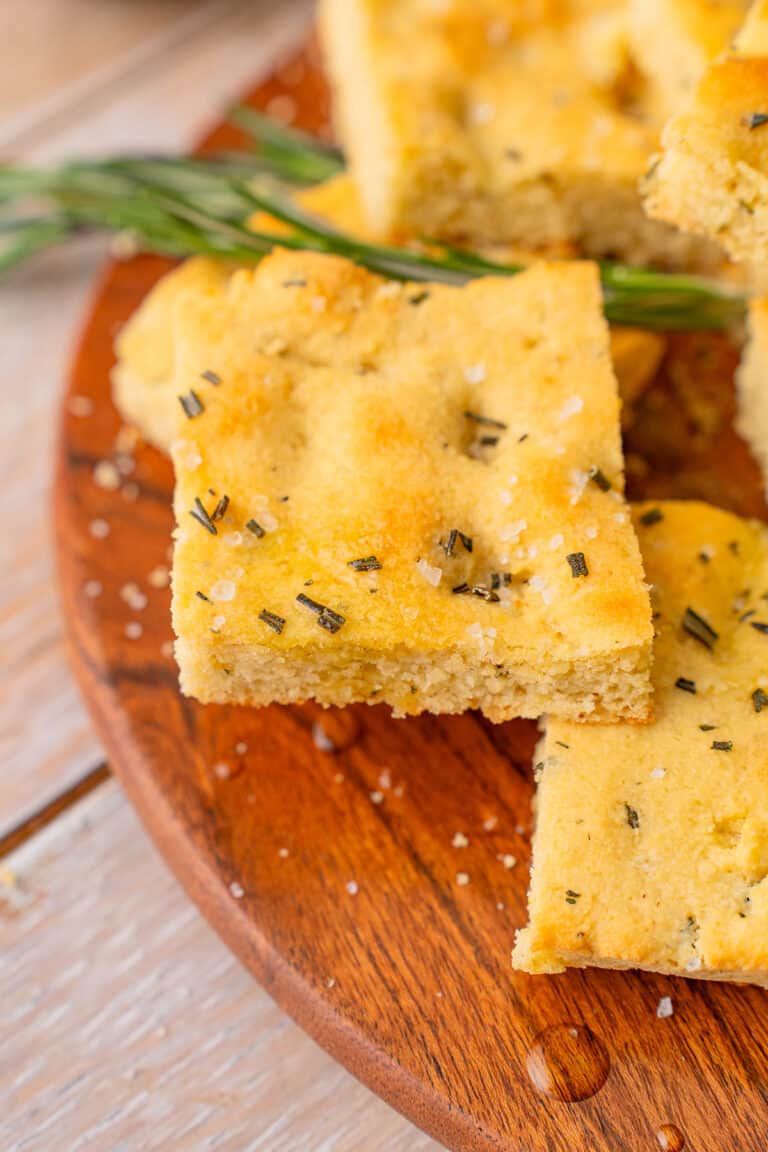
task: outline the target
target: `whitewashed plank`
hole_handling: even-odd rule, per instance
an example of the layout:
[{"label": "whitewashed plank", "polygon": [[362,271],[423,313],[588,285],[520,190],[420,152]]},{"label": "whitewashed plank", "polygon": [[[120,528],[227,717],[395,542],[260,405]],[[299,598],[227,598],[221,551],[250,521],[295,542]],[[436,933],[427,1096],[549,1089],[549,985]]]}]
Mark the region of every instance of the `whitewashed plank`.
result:
[{"label": "whitewashed plank", "polygon": [[334,1063],[290,1022],[242,969],[204,923],[154,853],[116,784],[109,782],[9,857],[0,885],[0,1017],[4,1026],[0,1053],[0,1146],[7,1152],[77,1152],[97,1149],[190,1152],[224,1148],[236,1152],[438,1152],[440,1146],[412,1127]]},{"label": "whitewashed plank", "polygon": [[[104,254],[101,244],[89,243],[49,255],[0,285],[0,497],[0,569],[4,576],[0,592],[0,747],[3,778],[0,794],[0,834],[74,780],[101,756],[65,663],[49,539],[48,498],[57,407],[70,353],[93,276]],[[174,53],[145,61],[123,84],[116,73],[112,89],[93,98],[87,112],[80,106],[67,125],[57,121],[48,134],[39,125],[28,157],[37,160],[122,148],[177,149],[187,148],[211,118],[303,35],[312,7],[306,2],[273,4],[242,0],[212,27],[202,28]]]}]

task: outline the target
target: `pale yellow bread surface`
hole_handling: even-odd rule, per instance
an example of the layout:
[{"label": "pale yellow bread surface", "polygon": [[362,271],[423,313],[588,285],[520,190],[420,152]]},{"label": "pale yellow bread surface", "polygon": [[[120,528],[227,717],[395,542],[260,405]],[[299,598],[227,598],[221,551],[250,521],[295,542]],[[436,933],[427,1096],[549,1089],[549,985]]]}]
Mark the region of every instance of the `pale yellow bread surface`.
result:
[{"label": "pale yellow bread surface", "polygon": [[632,54],[647,81],[644,105],[650,108],[654,118],[661,124],[678,111],[683,103],[687,100],[708,64],[728,49],[735,34],[743,23],[750,0],[629,0],[629,37]]},{"label": "pale yellow bread surface", "polygon": [[[174,317],[177,301],[190,292],[204,293],[218,289],[234,270],[232,265],[194,257],[166,275],[149,293],[137,311],[124,327],[116,340],[116,364],[112,375],[114,400],[123,417],[138,429],[147,441],[168,454],[184,418],[173,384],[174,346]],[[625,405],[631,404],[651,381],[663,352],[664,340],[659,334],[639,329],[618,328],[611,330],[611,347],[620,393]],[[367,232],[356,188],[349,175],[342,175],[325,183],[296,192],[296,201],[303,209],[354,236],[365,237]],[[532,251],[506,248],[489,251],[490,258],[511,263],[529,263],[538,257]],[[280,234],[285,225],[261,213],[252,218],[252,227]],[[572,252],[553,250],[548,257],[570,256]]]},{"label": "pale yellow bread surface", "polygon": [[187,260],[167,274],[154,286],[139,308],[121,330],[115,342],[116,363],[112,371],[112,389],[114,402],[125,420],[139,429],[146,441],[167,452],[176,435],[181,408],[171,384],[174,360],[174,315],[178,302],[188,293],[204,295],[219,288],[231,274],[232,266],[220,261],[199,257]]},{"label": "pale yellow bread surface", "polygon": [[[667,502],[636,509],[635,520],[653,596],[657,633],[654,664],[655,722],[646,726],[577,726],[550,719],[537,754],[538,793],[528,927],[518,934],[514,965],[532,973],[559,972],[569,966],[637,967],[679,975],[768,983],[768,552],[768,528],[700,503]],[[718,633],[711,650],[682,627],[687,608],[692,608]],[[642,517],[658,507],[664,519],[645,525]],[[676,686],[682,676],[696,692]]]},{"label": "pale yellow bread surface", "polygon": [[[588,255],[617,255],[631,262],[672,264],[715,260],[715,250],[646,219],[636,187],[658,142],[656,129],[623,110],[617,67],[593,67],[598,24],[624,19],[617,4],[524,6],[505,0],[437,5],[422,0],[322,0],[320,18],[339,131],[372,229],[377,235],[443,236],[473,244],[524,243],[530,247],[572,240]],[[621,57],[622,31],[609,42]],[[418,52],[403,51],[404,44],[418,42]]]},{"label": "pale yellow bread surface", "polygon": [[[536,265],[514,279],[481,279],[463,288],[389,283],[337,258],[278,251],[252,272],[238,272],[215,300],[187,297],[178,315],[175,391],[196,390],[205,408],[175,446],[177,535],[173,577],[173,614],[183,691],[204,700],[263,704],[315,698],[326,704],[385,700],[398,714],[479,708],[494,721],[548,710],[576,719],[647,718],[649,711],[650,608],[637,545],[624,501],[618,401],[595,267],[584,263]],[[214,536],[189,515],[197,496],[210,514],[224,495],[230,500]],[[297,595],[304,594],[345,618],[337,632],[325,631]],[[462,585],[493,590],[492,573],[500,573],[492,601],[451,590]],[[258,617],[264,608],[286,621],[279,635]],[[588,575],[574,576],[568,555],[583,551]],[[375,556],[381,570],[356,572],[349,562]],[[260,539],[246,528],[252,518],[266,531]],[[200,374],[214,371],[222,383],[210,386]],[[588,472],[600,468],[603,488]]]},{"label": "pale yellow bread surface", "polygon": [[762,469],[766,491],[768,493],[768,299],[763,297],[750,302],[747,339],[736,379],[737,403],[736,426],[738,431],[750,447]]},{"label": "pale yellow bread surface", "polygon": [[755,5],[732,53],[708,66],[689,100],[664,129],[662,154],[645,186],[646,208],[653,217],[715,240],[733,259],[764,267],[768,262],[768,30],[768,2]]}]

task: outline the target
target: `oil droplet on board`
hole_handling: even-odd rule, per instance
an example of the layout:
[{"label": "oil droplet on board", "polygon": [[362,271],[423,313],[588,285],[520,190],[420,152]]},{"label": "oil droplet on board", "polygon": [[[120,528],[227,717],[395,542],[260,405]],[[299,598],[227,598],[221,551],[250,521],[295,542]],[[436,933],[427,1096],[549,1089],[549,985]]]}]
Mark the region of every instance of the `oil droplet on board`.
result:
[{"label": "oil droplet on board", "polygon": [[679,1129],[674,1124],[662,1124],[657,1132],[657,1137],[660,1148],[665,1152],[681,1152],[685,1145],[685,1138]]},{"label": "oil droplet on board", "polygon": [[549,1027],[538,1034],[527,1056],[527,1070],[532,1082],[537,1090],[547,1097],[569,1103],[585,1100],[597,1093],[606,1081],[610,1068],[609,1056],[603,1044],[585,1024],[562,1024]]}]

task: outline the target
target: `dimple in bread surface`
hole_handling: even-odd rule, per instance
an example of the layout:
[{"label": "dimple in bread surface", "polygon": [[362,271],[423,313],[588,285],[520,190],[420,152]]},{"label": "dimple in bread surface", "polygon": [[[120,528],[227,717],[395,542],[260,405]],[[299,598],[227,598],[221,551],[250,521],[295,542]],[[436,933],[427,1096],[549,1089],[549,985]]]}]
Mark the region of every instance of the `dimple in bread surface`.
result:
[{"label": "dimple in bread surface", "polygon": [[[178,316],[175,391],[196,392],[205,410],[187,423],[173,453],[177,476],[173,611],[183,690],[205,701],[271,702],[316,698],[325,703],[386,700],[397,713],[481,709],[494,720],[555,710],[576,719],[647,718],[649,711],[650,610],[637,546],[624,501],[618,399],[594,265],[536,265],[516,278],[479,280],[462,288],[389,283],[337,258],[278,251],[252,272],[238,272],[216,298],[186,299]],[[189,515],[197,497],[211,515],[224,495],[229,501],[214,534]],[[300,594],[345,618],[338,631],[328,631]],[[358,572],[349,562],[374,556],[382,568]],[[263,609],[286,622],[279,633],[259,618]],[[575,576],[571,559],[582,552],[588,574]],[[210,384],[201,374],[213,371],[219,384]]]},{"label": "dimple in bread surface", "polygon": [[[700,503],[664,502],[635,509],[635,520],[653,596],[657,634],[654,663],[655,721],[646,727],[573,725],[550,719],[537,755],[539,780],[528,928],[519,934],[514,957],[517,966],[531,972],[558,972],[569,966],[638,967],[677,975],[768,982],[768,528]],[[707,625],[703,628],[688,613],[691,608]]]}]

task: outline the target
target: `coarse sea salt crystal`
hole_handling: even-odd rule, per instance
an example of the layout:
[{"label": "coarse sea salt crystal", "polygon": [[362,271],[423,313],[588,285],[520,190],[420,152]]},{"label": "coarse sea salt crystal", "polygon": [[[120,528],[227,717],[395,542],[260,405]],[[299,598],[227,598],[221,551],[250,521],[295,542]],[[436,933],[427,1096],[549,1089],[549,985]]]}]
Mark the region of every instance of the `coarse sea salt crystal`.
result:
[{"label": "coarse sea salt crystal", "polygon": [[489,102],[480,102],[472,107],[471,112],[471,117],[475,124],[483,124],[488,123],[494,118],[496,111],[494,105]]},{"label": "coarse sea salt crystal", "polygon": [[351,897],[359,893],[359,886],[356,881],[351,880],[346,883],[346,890]]},{"label": "coarse sea salt crystal", "polygon": [[500,493],[500,500],[503,505],[507,507],[511,505],[512,501],[512,496],[510,492],[506,490],[502,490]]},{"label": "coarse sea salt crystal", "polygon": [[670,1018],[674,1013],[674,1009],[671,997],[661,997],[657,1007],[656,1014],[659,1019],[663,1019]]},{"label": "coarse sea salt crystal", "polygon": [[527,522],[524,518],[511,523],[501,530],[500,536],[502,541],[506,542],[517,539],[527,528]]},{"label": "coarse sea salt crystal", "polygon": [[129,621],[125,626],[124,631],[127,638],[132,639],[139,639],[143,633],[143,626],[137,621]]},{"label": "coarse sea salt crystal", "polygon": [[436,588],[440,584],[443,573],[439,567],[431,565],[428,561],[422,558],[418,560],[416,565],[417,569],[427,582]]},{"label": "coarse sea salt crystal", "polygon": [[454,834],[452,841],[452,847],[457,848],[464,848],[468,846],[469,842],[468,838],[461,831]]},{"label": "coarse sea salt crystal", "polygon": [[702,965],[702,960],[700,956],[697,955],[690,958],[686,963],[685,967],[687,971],[697,971],[701,969]]},{"label": "coarse sea salt crystal", "polygon": [[120,486],[120,473],[112,460],[102,459],[94,466],[93,475],[94,481],[97,486],[105,490],[114,491]]},{"label": "coarse sea salt crystal", "polygon": [[549,546],[550,550],[557,550],[563,546],[564,542],[564,537],[562,533],[556,533],[549,539]]},{"label": "coarse sea salt crystal", "polygon": [[467,626],[466,631],[470,638],[483,642],[484,636],[482,627],[477,621]]},{"label": "coarse sea salt crystal", "polygon": [[190,470],[194,470],[198,468],[202,462],[202,457],[196,443],[184,440],[180,440],[174,444],[172,450],[179,458],[183,466]]},{"label": "coarse sea salt crystal", "polygon": [[234,899],[241,900],[245,894],[243,886],[234,880],[229,886],[229,890]]},{"label": "coarse sea salt crystal", "polygon": [[470,877],[468,873],[464,872],[460,872],[456,874],[456,883],[460,886],[467,886],[470,882]]},{"label": "coarse sea salt crystal", "polygon": [[236,592],[236,585],[230,580],[223,579],[216,582],[210,589],[210,597],[213,601],[222,602],[228,602],[234,599]]},{"label": "coarse sea salt crystal", "polygon": [[592,540],[596,538],[598,534],[598,530],[596,526],[592,525],[585,528],[585,538]]},{"label": "coarse sea salt crystal", "polygon": [[470,366],[464,369],[464,377],[467,383],[475,385],[482,383],[486,377],[486,370],[483,362]]},{"label": "coarse sea salt crystal", "polygon": [[577,395],[573,395],[565,401],[560,411],[559,417],[560,421],[564,421],[579,413],[583,410],[584,404],[583,398]]},{"label": "coarse sea salt crystal", "polygon": [[655,766],[651,771],[650,778],[656,780],[664,778],[666,774],[666,770],[661,766]]},{"label": "coarse sea salt crystal", "polygon": [[90,522],[89,528],[91,535],[96,539],[105,539],[110,533],[110,526],[108,522],[102,519],[98,518]]},{"label": "coarse sea salt crystal", "polygon": [[83,590],[86,597],[90,599],[94,599],[101,595],[103,587],[100,581],[96,580],[89,580],[85,582]]}]

